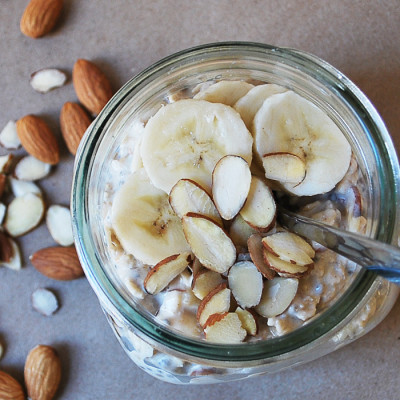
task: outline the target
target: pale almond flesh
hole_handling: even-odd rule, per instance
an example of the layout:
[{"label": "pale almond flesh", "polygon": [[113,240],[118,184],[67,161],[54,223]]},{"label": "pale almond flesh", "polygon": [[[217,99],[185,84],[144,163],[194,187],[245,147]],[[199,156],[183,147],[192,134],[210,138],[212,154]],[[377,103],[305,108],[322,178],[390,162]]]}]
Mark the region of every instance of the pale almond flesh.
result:
[{"label": "pale almond flesh", "polygon": [[252,227],[247,223],[239,213],[233,220],[230,226],[229,231],[229,235],[235,245],[239,250],[246,251],[248,239],[254,234],[258,232],[258,230]]},{"label": "pale almond flesh", "polygon": [[173,187],[169,195],[169,203],[176,214],[181,218],[189,212],[195,213],[209,217],[211,219],[221,226],[223,225],[221,218],[211,198],[204,188],[192,180],[188,179],[180,179]]},{"label": "pale almond flesh", "polygon": [[242,324],[242,326],[246,331],[248,335],[254,336],[257,334],[258,330],[257,320],[256,319],[252,312],[248,311],[239,307],[235,310],[235,312],[238,316]]},{"label": "pale almond flesh", "polygon": [[231,220],[239,213],[245,202],[250,189],[251,177],[250,167],[246,161],[242,157],[233,155],[227,155],[218,161],[212,173],[212,193],[214,202],[221,216],[226,220]]},{"label": "pale almond flesh", "polygon": [[209,269],[220,273],[224,273],[232,266],[236,259],[236,248],[231,240],[221,227],[212,220],[200,215],[192,213],[189,213],[182,218],[183,230],[186,238],[194,254],[199,260],[202,265]]},{"label": "pale almond flesh", "polygon": [[291,232],[282,231],[284,232],[278,232],[267,236],[262,239],[263,246],[270,252],[284,261],[296,264],[303,266],[312,264],[313,262],[312,258],[315,256],[315,252],[311,245],[299,236]]},{"label": "pale almond flesh", "polygon": [[50,316],[56,312],[59,308],[59,304],[56,296],[51,290],[43,288],[37,288],[32,294],[31,298],[32,306],[36,311],[45,316]]},{"label": "pale almond flesh", "polygon": [[204,268],[196,274],[193,274],[192,286],[192,290],[195,296],[201,300],[205,298],[212,290],[225,281],[221,274]]},{"label": "pale almond flesh", "polygon": [[21,145],[21,143],[18,137],[17,130],[16,122],[11,120],[4,126],[4,127],[0,133],[0,145],[9,150],[13,150],[18,149]]},{"label": "pale almond flesh", "polygon": [[262,161],[265,172],[265,178],[275,180],[284,183],[299,184],[304,178],[306,174],[306,166],[303,160],[295,154],[282,152],[272,153],[266,154],[262,157]]},{"label": "pale almond flesh", "polygon": [[72,229],[72,225],[71,214],[69,208],[59,205],[52,205],[47,209],[46,216],[46,224],[50,233],[52,237],[59,245],[64,246],[70,246],[74,243],[74,239]]},{"label": "pale almond flesh", "polygon": [[240,214],[245,221],[254,228],[262,232],[265,232],[271,229],[275,222],[276,214],[276,204],[271,189],[259,178],[255,176],[252,176],[250,190],[246,201],[240,212]]},{"label": "pale almond flesh", "polygon": [[12,153],[9,153],[9,154],[2,156],[0,156],[0,173],[5,174],[9,173],[11,165],[13,161],[14,157]]},{"label": "pale almond flesh", "polygon": [[227,283],[222,283],[214,289],[203,299],[198,307],[197,315],[197,319],[200,325],[204,326],[208,319],[210,315],[217,313],[221,313],[229,311],[230,307],[231,290],[227,288]]},{"label": "pale almond flesh", "polygon": [[15,167],[14,171],[14,175],[18,180],[34,181],[42,179],[49,175],[51,169],[51,165],[43,162],[32,156],[28,156],[22,157],[18,162]]},{"label": "pale almond flesh", "polygon": [[92,62],[84,59],[78,59],[75,63],[73,69],[73,83],[76,94],[79,100],[90,113],[97,116],[111,98],[113,94],[110,82],[103,72],[99,68],[99,67]]},{"label": "pale almond flesh", "polygon": [[63,0],[31,0],[25,9],[20,22],[20,30],[25,35],[32,38],[39,38],[49,33],[55,26],[61,13],[63,5]]},{"label": "pale almond flesh", "polygon": [[247,334],[246,330],[242,327],[242,323],[237,313],[233,312],[227,312],[229,313],[222,314],[216,318],[212,316],[207,323],[204,329],[205,335],[206,340],[215,343],[231,344],[240,343],[246,338]]},{"label": "pale almond flesh", "polygon": [[229,286],[236,301],[243,308],[250,308],[256,306],[260,301],[263,289],[263,280],[262,275],[253,263],[248,261],[244,261],[233,264],[229,271],[228,278]]},{"label": "pale almond flesh", "polygon": [[278,277],[265,282],[263,293],[260,303],[255,308],[257,313],[266,318],[272,318],[284,312],[289,306],[293,300],[297,292],[298,286],[298,280],[293,278],[287,278]]},{"label": "pale almond flesh", "polygon": [[308,265],[300,265],[286,261],[285,261],[266,250],[264,250],[264,259],[270,268],[276,271],[280,276],[291,277],[299,277],[305,274],[312,265],[312,263]]},{"label": "pale almond flesh", "polygon": [[146,277],[144,281],[144,286],[146,290],[149,294],[156,294],[165,289],[172,280],[184,271],[192,260],[192,256],[190,252],[186,252],[181,254],[173,255],[161,261],[152,268],[151,268]]},{"label": "pale almond flesh", "polygon": [[47,345],[38,345],[30,351],[25,362],[24,375],[28,396],[33,400],[51,400],[57,391],[61,378],[61,361],[55,349]]},{"label": "pale almond flesh", "polygon": [[62,71],[58,69],[54,68],[45,68],[35,72],[31,74],[30,84],[34,90],[40,93],[46,93],[54,89],[62,86],[66,83],[67,79],[66,74]]},{"label": "pale almond flesh", "polygon": [[272,279],[275,275],[275,271],[270,268],[264,259],[264,247],[262,243],[262,237],[258,234],[254,234],[249,237],[247,244],[250,257],[254,264],[263,276],[267,279]]},{"label": "pale almond flesh", "polygon": [[68,102],[63,105],[61,110],[60,117],[60,126],[63,137],[68,149],[72,155],[76,155],[77,150],[79,146],[81,140],[84,134],[91,123],[91,119],[85,110],[77,103]]},{"label": "pale almond flesh", "polygon": [[38,195],[36,196],[42,197],[42,193],[39,187],[33,182],[27,181],[23,181],[10,177],[9,180],[12,192],[15,197],[19,197],[23,196],[28,193],[32,193]]}]

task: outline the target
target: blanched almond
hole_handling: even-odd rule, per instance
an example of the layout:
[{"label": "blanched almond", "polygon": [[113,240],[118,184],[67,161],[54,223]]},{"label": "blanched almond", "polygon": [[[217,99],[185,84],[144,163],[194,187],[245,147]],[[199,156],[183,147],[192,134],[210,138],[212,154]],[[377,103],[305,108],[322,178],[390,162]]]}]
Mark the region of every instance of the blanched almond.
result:
[{"label": "blanched almond", "polygon": [[238,315],[243,327],[247,332],[249,335],[254,336],[258,333],[258,328],[257,321],[254,315],[250,311],[242,309],[243,308],[238,307],[234,312]]},{"label": "blanched almond", "polygon": [[264,250],[264,259],[270,268],[276,271],[280,276],[289,277],[299,277],[305,274],[308,270],[308,269],[312,267],[312,264],[306,265],[300,265],[286,261],[285,261],[266,250]]},{"label": "blanched almond", "polygon": [[0,173],[5,174],[9,173],[11,164],[12,164],[14,157],[12,153],[9,153],[9,154],[2,156],[0,156]]},{"label": "blanched almond", "polygon": [[252,227],[247,223],[246,223],[239,213],[233,220],[230,226],[229,231],[229,235],[236,247],[240,250],[244,251],[247,247],[247,242],[250,236],[258,232],[259,231]]},{"label": "blanched almond", "polygon": [[254,264],[263,276],[267,279],[272,279],[275,275],[275,271],[270,268],[264,259],[264,247],[262,243],[262,237],[258,234],[254,234],[247,240],[249,254]]},{"label": "blanched almond", "polygon": [[204,216],[193,213],[189,213],[182,218],[182,223],[185,236],[194,254],[199,260],[202,265],[209,269],[223,274],[236,261],[236,248],[231,240],[221,227],[212,220]]},{"label": "blanched almond", "polygon": [[260,303],[255,308],[257,313],[266,318],[274,317],[284,312],[289,306],[293,300],[297,292],[298,286],[298,280],[293,278],[287,278],[278,277],[265,282],[262,297]]},{"label": "blanched almond", "polygon": [[32,303],[32,307],[38,312],[45,316],[50,316],[58,310],[59,306],[57,298],[54,293],[50,290],[42,288],[37,288],[32,294],[31,299]]},{"label": "blanched almond", "polygon": [[216,343],[229,344],[240,343],[246,338],[247,334],[246,330],[242,327],[242,323],[237,313],[233,312],[227,312],[225,313],[215,314],[210,316],[206,324],[204,329],[206,340],[212,342]]},{"label": "blanched almond", "polygon": [[275,222],[276,214],[276,204],[271,190],[261,179],[255,176],[252,176],[250,190],[246,201],[240,212],[240,214],[249,225],[261,232],[266,232],[272,228]]},{"label": "blanched almond", "polygon": [[21,158],[16,165],[14,172],[15,177],[20,180],[31,181],[35,181],[41,179],[45,177],[49,174],[51,169],[51,165],[43,162],[32,156],[26,156]]},{"label": "blanched almond", "polygon": [[212,193],[215,204],[221,216],[226,220],[231,220],[239,213],[245,202],[250,189],[251,177],[250,169],[248,164],[242,157],[233,155],[227,155],[218,161],[213,171],[212,178]]},{"label": "blanched almond", "polygon": [[0,133],[0,145],[9,150],[13,150],[18,148],[22,145],[18,137],[17,130],[16,122],[11,120],[4,126],[4,127]]},{"label": "blanched almond", "polygon": [[62,71],[58,69],[54,68],[45,68],[35,72],[31,74],[30,84],[34,90],[40,93],[46,93],[54,89],[62,86],[66,83],[67,79],[66,74]]},{"label": "blanched almond", "polygon": [[38,226],[43,217],[45,208],[42,198],[32,193],[27,193],[20,197],[14,198],[8,206],[4,226],[7,231],[11,236],[15,237],[23,235]]},{"label": "blanched almond", "polygon": [[72,226],[71,215],[70,210],[66,207],[58,205],[51,205],[48,209],[46,213],[46,223],[49,231],[52,237],[56,242],[62,246],[70,246],[74,243],[74,239],[72,230]]},{"label": "blanched almond", "polygon": [[206,322],[210,315],[217,313],[221,313],[229,311],[230,305],[231,291],[227,287],[227,283],[222,283],[214,289],[205,297],[203,299],[198,307],[197,316],[196,316],[198,321],[201,326],[204,326]]},{"label": "blanched almond", "polygon": [[209,270],[204,268],[193,276],[192,285],[192,290],[194,294],[197,298],[201,300],[216,287],[220,284],[224,282],[225,280],[222,275],[214,271]]},{"label": "blanched almond", "polygon": [[169,201],[172,208],[177,215],[181,218],[185,215],[190,212],[206,216],[215,221],[218,225],[222,226],[222,220],[209,194],[198,184],[192,180],[188,179],[181,179],[172,187],[169,197]]},{"label": "blanched almond", "polygon": [[28,181],[23,181],[13,178],[10,177],[9,182],[10,182],[11,190],[13,194],[15,197],[19,197],[23,196],[28,193],[32,193],[35,194],[40,197],[42,196],[42,193],[40,189],[35,183]]},{"label": "blanched almond", "polygon": [[286,152],[279,152],[275,153],[271,153],[263,155],[262,161],[265,172],[265,178],[278,181],[282,183],[287,183],[298,184],[304,179],[306,172],[306,167],[304,162],[301,158],[294,154]]},{"label": "blanched almond", "polygon": [[156,294],[163,290],[172,280],[186,269],[192,260],[192,256],[190,252],[185,252],[185,253],[173,255],[161,261],[152,268],[151,268],[146,277],[144,281],[144,286],[147,292],[151,294]]},{"label": "blanched almond", "polygon": [[248,261],[244,261],[234,264],[229,271],[228,278],[229,286],[236,301],[243,308],[248,308],[256,306],[259,303],[263,289],[263,280],[261,274],[253,263]]}]

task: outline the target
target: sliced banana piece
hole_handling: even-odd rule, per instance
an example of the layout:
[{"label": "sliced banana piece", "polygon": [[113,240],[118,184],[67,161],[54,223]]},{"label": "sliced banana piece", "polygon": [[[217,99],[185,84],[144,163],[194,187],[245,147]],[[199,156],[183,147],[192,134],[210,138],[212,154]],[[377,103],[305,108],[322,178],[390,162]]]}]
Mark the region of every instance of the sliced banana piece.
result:
[{"label": "sliced banana piece", "polygon": [[202,90],[194,96],[194,99],[201,100],[205,100],[214,103],[221,103],[226,105],[233,106],[241,97],[245,95],[255,86],[251,84],[243,81],[231,81],[223,80],[225,81],[220,81],[207,87],[205,90]]},{"label": "sliced banana piece", "polygon": [[141,154],[144,167],[153,185],[167,193],[182,178],[191,179],[210,192],[212,180],[212,172],[217,162],[225,155],[238,155],[245,159],[250,166],[252,158],[252,138],[238,113],[226,105],[198,100],[188,99],[169,104],[159,110],[147,123],[141,145]]},{"label": "sliced banana piece", "polygon": [[301,158],[306,163],[306,176],[299,184],[282,183],[283,187],[290,193],[300,196],[309,196],[329,192],[343,178],[349,166],[351,157],[351,147],[344,135],[327,114],[310,102],[292,91],[287,92],[269,97],[258,111],[253,122],[253,132],[255,143],[255,154],[259,162],[265,154],[280,152],[289,152]]},{"label": "sliced banana piece", "polygon": [[149,265],[153,265],[171,255],[190,251],[190,248],[184,236],[180,219],[173,211],[168,201],[168,195],[152,185],[143,169],[132,174],[116,194],[112,207],[112,226],[118,239],[125,250],[139,260]]},{"label": "sliced banana piece", "polygon": [[234,106],[235,110],[238,111],[249,130],[251,129],[253,120],[257,112],[263,104],[266,99],[274,95],[279,93],[283,93],[287,91],[287,89],[281,86],[274,84],[266,84],[262,85],[258,85],[254,87],[250,90],[242,97],[238,100]]}]

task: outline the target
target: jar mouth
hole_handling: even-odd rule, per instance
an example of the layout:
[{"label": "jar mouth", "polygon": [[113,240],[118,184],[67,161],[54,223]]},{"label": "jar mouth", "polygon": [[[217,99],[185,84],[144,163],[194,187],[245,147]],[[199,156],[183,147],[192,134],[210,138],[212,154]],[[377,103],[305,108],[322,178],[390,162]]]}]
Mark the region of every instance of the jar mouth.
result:
[{"label": "jar mouth", "polygon": [[76,159],[71,202],[74,232],[77,250],[87,277],[96,294],[121,313],[122,317],[144,335],[171,349],[191,356],[223,361],[236,362],[259,360],[277,357],[321,339],[333,329],[344,325],[369,298],[377,288],[381,281],[373,273],[361,271],[347,289],[333,305],[306,324],[285,335],[255,342],[232,345],[213,344],[181,335],[156,322],[148,313],[132,306],[119,291],[104,267],[101,257],[97,251],[96,243],[90,224],[90,203],[92,199],[88,190],[91,185],[91,178],[96,168],[95,162],[97,151],[111,122],[132,96],[144,90],[149,82],[164,74],[169,74],[172,80],[174,74],[179,72],[178,66],[198,60],[215,64],[216,60],[233,59],[241,60],[245,58],[262,63],[263,58],[272,57],[278,62],[292,65],[313,78],[326,84],[353,110],[370,146],[374,164],[377,166],[376,179],[379,187],[373,188],[380,197],[379,208],[375,212],[379,217],[372,229],[370,235],[379,240],[390,243],[397,239],[398,217],[396,206],[399,201],[399,167],[396,154],[388,132],[378,113],[362,92],[347,78],[329,64],[312,55],[293,49],[273,47],[265,44],[245,42],[224,42],[203,45],[174,54],[157,62],[127,82],[109,102],[88,130],[80,147]]}]

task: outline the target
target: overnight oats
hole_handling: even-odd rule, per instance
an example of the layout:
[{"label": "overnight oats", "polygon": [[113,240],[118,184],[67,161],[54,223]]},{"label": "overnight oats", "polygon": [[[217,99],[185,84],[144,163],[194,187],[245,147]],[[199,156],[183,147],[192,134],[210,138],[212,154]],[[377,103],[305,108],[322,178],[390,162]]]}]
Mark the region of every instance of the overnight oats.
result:
[{"label": "overnight oats", "polygon": [[[175,383],[203,383],[234,379],[277,370],[327,353],[364,334],[382,319],[394,303],[397,293],[393,285],[360,270],[358,266],[315,242],[311,242],[281,227],[277,218],[277,205],[282,204],[304,215],[342,229],[373,236],[382,229],[382,223],[393,232],[385,241],[395,241],[397,233],[397,219],[381,221],[384,182],[378,182],[383,175],[370,170],[374,152],[365,137],[364,127],[344,96],[310,74],[318,60],[300,53],[263,47],[264,54],[255,54],[262,48],[244,49],[249,44],[217,45],[225,64],[210,68],[207,47],[198,49],[196,74],[196,54],[181,53],[183,63],[171,67],[169,58],[144,73],[147,86],[138,84],[124,102],[108,105],[114,108],[115,118],[108,120],[107,108],[88,133],[80,157],[88,156],[93,149],[104,157],[94,161],[89,184],[86,196],[93,197],[85,214],[97,221],[92,233],[102,273],[97,275],[90,250],[78,242],[78,249],[89,279],[121,344],[136,364],[156,377]],[[297,65],[293,59],[280,60],[288,55],[303,58],[311,65]],[[90,143],[92,135],[100,130],[105,139],[98,144]],[[85,241],[85,234],[78,225],[77,234]],[[395,180],[398,165],[394,157]],[[394,209],[398,193],[393,193]]]}]

